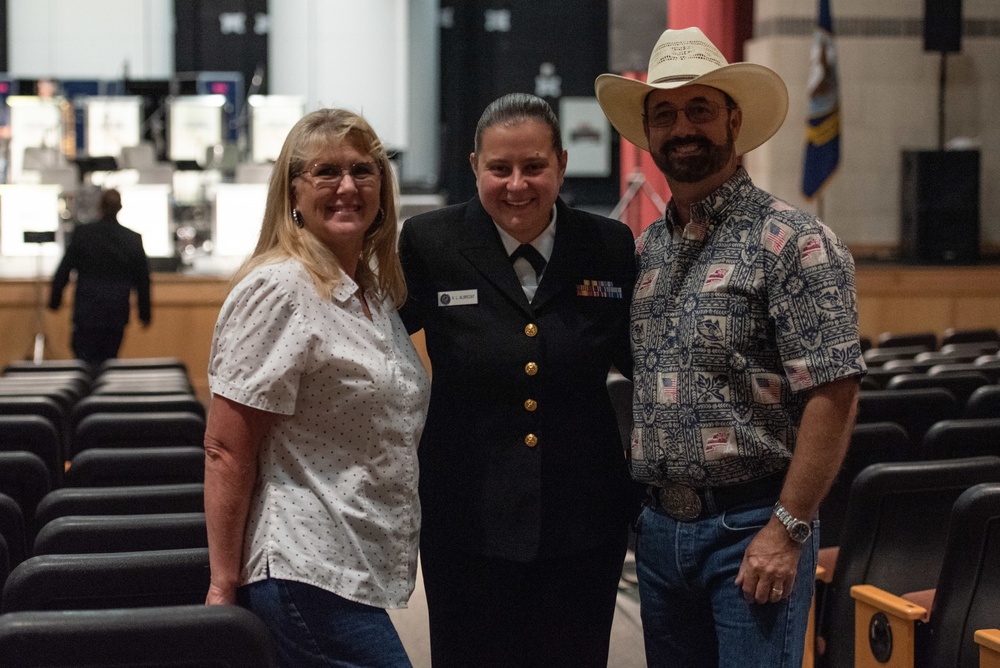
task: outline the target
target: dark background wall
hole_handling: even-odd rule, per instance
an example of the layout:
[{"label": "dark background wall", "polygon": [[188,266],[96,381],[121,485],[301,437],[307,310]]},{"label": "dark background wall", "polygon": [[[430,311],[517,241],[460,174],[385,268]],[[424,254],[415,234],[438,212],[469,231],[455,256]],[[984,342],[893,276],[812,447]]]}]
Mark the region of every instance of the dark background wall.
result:
[{"label": "dark background wall", "polygon": [[[512,92],[540,93],[558,112],[559,97],[593,97],[595,76],[608,71],[608,0],[581,0],[573,4],[571,12],[564,3],[542,3],[532,0],[442,0],[441,49],[441,84],[442,142],[440,183],[449,203],[461,202],[475,194],[475,181],[469,165],[476,123],[487,105],[501,95]],[[562,192],[564,198],[578,205],[614,203],[617,199],[617,150],[611,158],[615,171],[610,178],[567,178]],[[549,75],[542,71],[545,62],[554,66]],[[543,76],[542,89],[536,89],[536,79]]]},{"label": "dark background wall", "polygon": [[[243,73],[244,91],[250,90],[255,71],[267,72],[267,0],[174,0],[175,22],[175,72],[190,73],[203,71],[226,72],[234,71]],[[267,93],[267,82],[265,76],[257,93]]]}]

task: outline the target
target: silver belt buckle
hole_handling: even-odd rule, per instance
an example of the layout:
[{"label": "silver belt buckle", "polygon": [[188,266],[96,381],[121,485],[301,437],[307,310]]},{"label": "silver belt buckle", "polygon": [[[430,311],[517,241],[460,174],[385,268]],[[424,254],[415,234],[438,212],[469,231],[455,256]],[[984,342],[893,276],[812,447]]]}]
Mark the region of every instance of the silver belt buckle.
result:
[{"label": "silver belt buckle", "polygon": [[681,484],[667,482],[659,491],[660,502],[664,509],[670,516],[679,521],[691,521],[697,518],[701,513],[702,507],[701,500],[693,488]]}]

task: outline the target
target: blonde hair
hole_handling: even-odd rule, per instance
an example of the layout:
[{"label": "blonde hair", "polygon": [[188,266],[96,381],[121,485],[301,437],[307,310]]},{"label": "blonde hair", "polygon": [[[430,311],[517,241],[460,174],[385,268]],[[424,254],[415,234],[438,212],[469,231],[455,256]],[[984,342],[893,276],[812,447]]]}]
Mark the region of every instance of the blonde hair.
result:
[{"label": "blonde hair", "polygon": [[406,286],[397,252],[398,190],[387,152],[369,123],[359,115],[343,109],[321,109],[306,115],[293,126],[285,140],[271,173],[260,236],[253,252],[237,271],[230,284],[234,286],[256,268],[290,259],[297,259],[311,276],[318,292],[325,299],[330,299],[341,278],[340,265],[334,253],[310,232],[296,225],[291,215],[294,179],[302,173],[317,146],[348,141],[358,150],[371,156],[381,168],[380,210],[377,218],[365,234],[355,280],[363,290],[374,290],[382,299],[389,298],[397,309],[406,299]]}]

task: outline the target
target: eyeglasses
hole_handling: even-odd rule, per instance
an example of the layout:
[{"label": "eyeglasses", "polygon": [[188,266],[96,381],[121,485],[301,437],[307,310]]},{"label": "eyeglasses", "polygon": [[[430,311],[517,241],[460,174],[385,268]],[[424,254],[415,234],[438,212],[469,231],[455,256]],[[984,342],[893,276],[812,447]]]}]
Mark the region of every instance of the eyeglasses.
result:
[{"label": "eyeglasses", "polygon": [[377,163],[370,161],[364,161],[345,166],[335,164],[319,163],[313,165],[303,172],[303,176],[308,176],[315,187],[323,187],[334,188],[339,186],[345,174],[349,175],[357,187],[370,187],[378,183],[381,175],[381,168]]},{"label": "eyeglasses", "polygon": [[[729,104],[723,105],[706,100],[692,100],[683,107],[683,111],[688,121],[694,124],[704,124],[715,120],[723,108],[732,109],[736,106]],[[677,122],[679,108],[667,105],[656,106],[652,112],[647,115],[647,122],[650,127],[667,128],[671,127]]]}]

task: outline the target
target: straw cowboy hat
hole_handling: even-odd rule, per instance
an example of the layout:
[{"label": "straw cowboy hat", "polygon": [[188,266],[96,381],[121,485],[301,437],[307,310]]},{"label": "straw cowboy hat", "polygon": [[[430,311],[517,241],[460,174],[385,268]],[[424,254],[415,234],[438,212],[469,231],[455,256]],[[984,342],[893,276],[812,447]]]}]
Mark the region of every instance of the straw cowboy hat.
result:
[{"label": "straw cowboy hat", "polygon": [[648,151],[649,147],[643,125],[646,95],[654,89],[672,89],[695,84],[710,86],[729,94],[743,111],[742,127],[735,142],[736,155],[741,155],[761,145],[777,132],[787,115],[788,97],[786,86],[778,74],[767,67],[750,63],[728,64],[725,58],[697,27],[678,30],[665,30],[654,47],[649,61],[647,83],[611,74],[602,74],[596,79],[595,86],[598,101],[608,119],[618,132],[635,145]]}]

